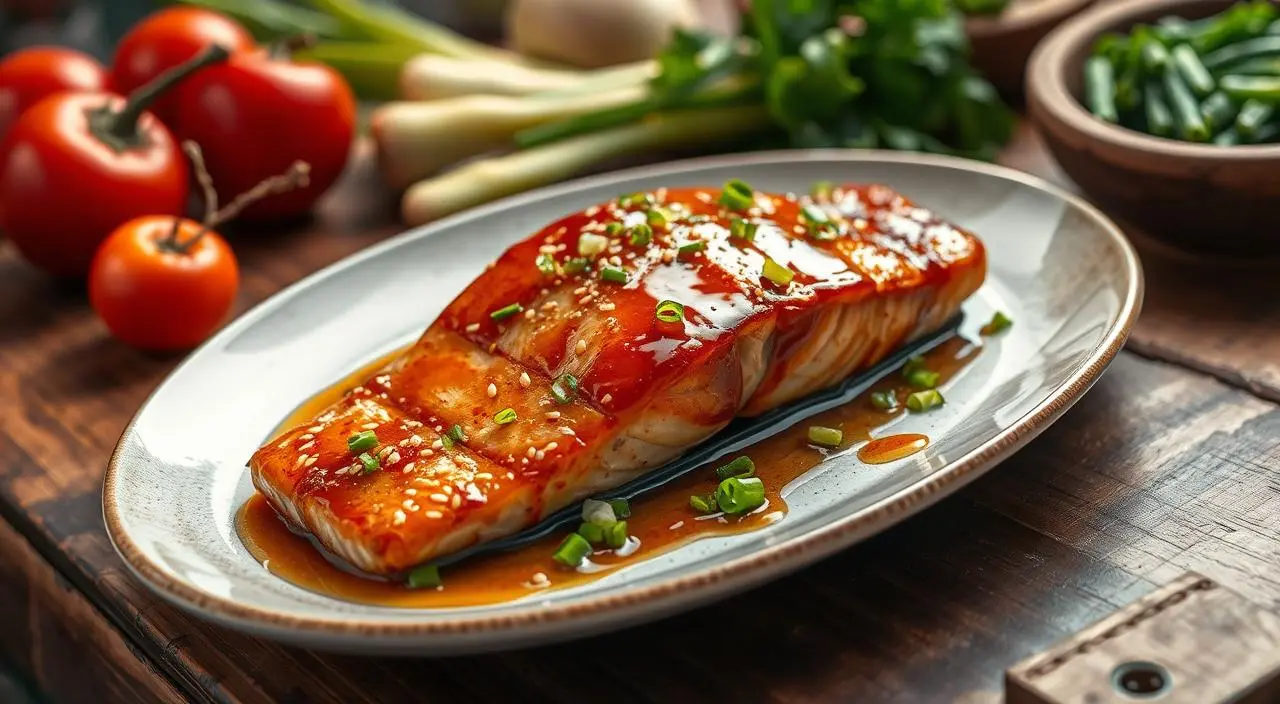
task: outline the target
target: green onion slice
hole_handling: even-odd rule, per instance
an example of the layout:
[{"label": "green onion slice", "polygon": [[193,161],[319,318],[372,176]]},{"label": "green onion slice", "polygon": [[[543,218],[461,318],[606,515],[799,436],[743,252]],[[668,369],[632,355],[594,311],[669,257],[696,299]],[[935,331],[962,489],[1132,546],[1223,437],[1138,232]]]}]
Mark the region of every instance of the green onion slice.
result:
[{"label": "green onion slice", "polygon": [[915,371],[919,369],[925,368],[926,362],[925,357],[918,355],[909,358],[904,364],[902,368],[902,373],[903,377],[909,377]]},{"label": "green onion slice", "polygon": [[770,258],[766,257],[764,263],[762,273],[763,277],[780,287],[786,287],[794,280],[795,273],[787,267],[780,264]]},{"label": "green onion slice", "polygon": [[553,560],[567,567],[576,568],[592,551],[591,543],[585,538],[577,533],[570,533],[562,542],[553,554]]},{"label": "green onion slice", "polygon": [[512,408],[508,407],[501,410],[494,415],[494,420],[497,424],[502,425],[509,424],[517,420],[517,412]]},{"label": "green onion slice", "polygon": [[625,499],[612,499],[607,502],[612,508],[617,519],[625,519],[631,517],[631,510],[630,503]]},{"label": "green onion slice", "polygon": [[458,443],[464,443],[467,441],[467,437],[461,425],[455,424],[447,431],[446,437]]},{"label": "green onion slice", "polygon": [[624,230],[624,226],[621,222],[615,221],[608,222],[605,227],[605,232],[610,236],[617,236]]},{"label": "green onion slice", "polygon": [[602,526],[594,523],[584,522],[578,528],[577,533],[583,537],[593,545],[604,543],[604,530]]},{"label": "green onion slice", "polygon": [[699,240],[697,241],[690,242],[680,246],[677,250],[677,255],[682,257],[689,254],[700,252],[706,249],[707,245],[706,241]]},{"label": "green onion slice", "polygon": [[667,225],[670,220],[668,214],[661,209],[655,208],[647,211],[645,217],[648,225],[654,227],[661,227]]},{"label": "green onion slice", "polygon": [[646,205],[652,203],[654,199],[651,194],[642,192],[636,192],[638,193],[626,194],[618,197],[618,204],[620,207],[627,208],[639,205]]},{"label": "green onion slice", "polygon": [[417,566],[408,574],[407,581],[407,586],[412,589],[438,588],[443,586],[438,566],[431,564]]},{"label": "green onion slice", "polygon": [[809,203],[802,206],[801,211],[801,218],[812,225],[821,225],[829,223],[830,220],[825,211],[819,206],[813,203]]},{"label": "green onion slice", "polygon": [[720,467],[715,470],[718,479],[723,480],[732,477],[750,477],[755,475],[755,466],[750,457],[744,455],[737,458],[725,465]]},{"label": "green onion slice", "polygon": [[652,242],[653,236],[653,231],[651,226],[642,222],[628,229],[629,235],[628,241],[632,246],[640,246],[647,245]]},{"label": "green onion slice", "polygon": [[744,210],[754,206],[754,192],[750,185],[740,179],[732,179],[725,184],[719,200],[720,204],[732,210]]},{"label": "green onion slice", "polygon": [[668,323],[675,323],[683,321],[684,317],[684,306],[677,302],[670,300],[664,300],[657,305],[655,314],[657,319],[661,322]]},{"label": "green onion slice", "polygon": [[735,216],[730,222],[730,236],[735,238],[744,239],[748,241],[754,240],[758,227],[757,223]]},{"label": "green onion slice", "polygon": [[603,267],[600,271],[600,276],[601,280],[612,283],[625,284],[628,280],[628,274],[624,269],[616,267]]},{"label": "green onion slice", "polygon": [[551,385],[551,393],[555,401],[560,404],[566,404],[572,401],[577,396],[578,388],[578,380],[572,374],[566,373],[556,378]]},{"label": "green onion slice", "polygon": [[939,372],[934,371],[924,368],[917,368],[907,375],[907,379],[910,384],[920,389],[931,389],[937,386],[941,376]]},{"label": "green onion slice", "polygon": [[523,306],[518,303],[513,303],[496,310],[490,313],[491,320],[498,321],[517,315],[523,311]]},{"label": "green onion slice", "polygon": [[553,256],[546,253],[542,253],[536,258],[535,263],[536,268],[545,276],[554,276],[557,272],[557,267]]},{"label": "green onion slice", "polygon": [[564,272],[570,274],[580,273],[586,270],[589,266],[589,260],[582,257],[577,257],[566,260],[563,266]]},{"label": "green onion slice", "polygon": [[699,513],[707,514],[714,513],[719,510],[716,500],[715,494],[708,494],[706,495],[691,495],[689,498],[689,506]]},{"label": "green onion slice", "polygon": [[355,453],[359,453],[376,447],[379,442],[375,432],[371,430],[366,430],[349,437],[347,443],[349,451]]},{"label": "green onion slice", "polygon": [[907,398],[906,404],[909,410],[913,412],[924,412],[943,405],[946,401],[938,390],[934,389],[929,389],[910,394]]},{"label": "green onion slice", "polygon": [[810,194],[814,199],[822,201],[830,201],[832,197],[834,189],[834,184],[830,181],[823,180],[813,183],[810,189]]},{"label": "green onion slice", "polygon": [[626,521],[619,521],[603,529],[605,545],[612,549],[620,549],[626,544],[628,536]]},{"label": "green onion slice", "polygon": [[377,457],[373,456],[366,452],[360,454],[357,459],[363,467],[363,473],[367,474],[376,471],[380,468],[380,463]]},{"label": "green onion slice", "polygon": [[607,236],[591,233],[582,233],[579,238],[578,246],[578,250],[580,254],[586,257],[594,257],[604,252],[610,243]]},{"label": "green onion slice", "polygon": [[873,407],[882,410],[892,410],[898,406],[898,401],[894,390],[879,392],[873,392],[870,396],[870,401]]},{"label": "green onion slice", "polygon": [[720,510],[731,515],[738,515],[756,509],[765,503],[765,492],[763,483],[758,477],[732,477],[722,481],[717,489],[715,496],[716,503]]},{"label": "green onion slice", "polygon": [[1013,321],[1002,312],[996,311],[992,318],[980,331],[982,335],[994,335],[1007,329],[1013,324]]},{"label": "green onion slice", "polygon": [[593,499],[587,499],[583,501],[582,510],[582,518],[584,522],[591,523],[602,526],[611,525],[617,521],[617,517],[611,504],[607,502]]},{"label": "green onion slice", "polygon": [[843,433],[841,429],[822,426],[810,426],[808,429],[808,438],[811,443],[827,447],[838,447],[841,443],[843,439]]}]

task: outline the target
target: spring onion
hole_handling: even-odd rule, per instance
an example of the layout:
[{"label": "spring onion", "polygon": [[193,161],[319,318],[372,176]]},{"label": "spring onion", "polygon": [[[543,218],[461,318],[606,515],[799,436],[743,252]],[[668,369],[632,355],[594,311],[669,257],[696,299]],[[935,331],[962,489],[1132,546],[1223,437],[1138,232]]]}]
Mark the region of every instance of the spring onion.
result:
[{"label": "spring onion", "polygon": [[924,412],[943,405],[946,402],[941,393],[934,389],[929,389],[910,394],[907,398],[906,404],[909,410],[913,412]]},{"label": "spring onion", "polygon": [[621,549],[626,543],[628,538],[627,525],[627,521],[618,521],[613,524],[603,528],[604,542],[606,546],[612,549]]},{"label": "spring onion", "polygon": [[517,315],[523,311],[523,306],[518,303],[513,303],[496,310],[490,313],[490,318],[495,321],[499,321]]},{"label": "spring onion", "polygon": [[744,239],[748,241],[753,241],[758,228],[758,224],[754,222],[736,216],[730,220],[730,236],[735,238]]},{"label": "spring onion", "polygon": [[617,267],[607,266],[600,269],[600,279],[606,282],[612,283],[625,284],[628,280],[628,274],[624,269]]},{"label": "spring onion", "polygon": [[808,223],[812,225],[821,225],[831,222],[825,211],[819,206],[813,203],[809,203],[802,206],[801,211],[801,218]]},{"label": "spring onion", "polygon": [[615,517],[620,520],[631,517],[631,510],[630,503],[625,499],[612,499],[607,502],[613,509]]},{"label": "spring onion", "polygon": [[715,496],[716,503],[720,510],[731,515],[738,515],[756,509],[765,503],[765,492],[763,482],[757,477],[732,477],[722,481],[717,489]]},{"label": "spring onion", "polygon": [[940,379],[941,373],[924,368],[916,368],[907,377],[907,381],[913,386],[920,389],[931,389],[936,387]]},{"label": "spring onion", "polygon": [[684,306],[677,302],[670,300],[664,300],[657,305],[655,314],[658,321],[665,323],[675,323],[683,321],[684,317]]},{"label": "spring onion", "polygon": [[981,330],[982,335],[994,335],[1007,329],[1013,324],[1013,321],[1002,312],[996,311],[991,319]]},{"label": "spring onion", "polygon": [[501,410],[494,415],[494,420],[498,425],[503,425],[512,423],[518,419],[517,412],[512,408],[508,407]]},{"label": "spring onion", "polygon": [[664,211],[657,208],[646,211],[646,223],[652,227],[661,227],[667,225],[670,219]]},{"label": "spring onion", "polygon": [[603,527],[615,523],[618,519],[616,514],[612,506],[609,502],[592,499],[585,499],[582,505],[581,515],[584,522],[595,524]]},{"label": "spring onion", "polygon": [[439,588],[443,586],[438,566],[431,564],[419,566],[410,571],[407,578],[407,586],[412,589]]},{"label": "spring onion", "polygon": [[920,355],[914,355],[906,360],[902,368],[902,374],[904,378],[910,376],[910,374],[918,369],[925,368],[926,362],[925,358]]},{"label": "spring onion", "polygon": [[584,233],[579,236],[578,247],[579,253],[587,257],[594,257],[604,252],[607,248],[609,244],[608,238],[602,235],[591,233]]},{"label": "spring onion", "polygon": [[639,205],[648,205],[654,201],[652,194],[640,192],[619,196],[618,201],[618,205],[623,208],[630,208]]},{"label": "spring onion", "polygon": [[813,183],[810,189],[810,194],[815,200],[829,202],[832,198],[835,186],[831,181],[821,180]]},{"label": "spring onion", "polygon": [[689,504],[692,509],[700,513],[705,514],[716,513],[719,509],[716,500],[715,494],[708,494],[706,495],[691,495],[689,498]]},{"label": "spring onion", "polygon": [[628,240],[630,245],[635,246],[643,246],[652,243],[653,231],[650,225],[643,223],[639,223],[628,229]]},{"label": "spring onion", "polygon": [[591,554],[592,548],[587,539],[576,533],[570,533],[560,544],[552,556],[555,561],[567,567],[574,568],[578,567],[587,556]]},{"label": "spring onion", "polygon": [[363,468],[363,473],[367,474],[376,471],[380,468],[380,463],[377,457],[373,456],[366,452],[361,454],[356,458],[361,464]]},{"label": "spring onion", "polygon": [[585,272],[589,267],[590,263],[588,259],[581,257],[577,257],[566,260],[563,266],[563,271],[567,274],[575,274]]},{"label": "spring onion", "polygon": [[677,256],[682,257],[706,250],[707,244],[705,241],[700,240],[687,243],[677,248]]},{"label": "spring onion", "polygon": [[554,276],[557,272],[557,268],[555,260],[553,256],[546,253],[542,253],[536,258],[535,263],[536,268],[545,276]]},{"label": "spring onion", "polygon": [[366,430],[349,437],[347,442],[348,450],[354,453],[359,453],[376,447],[379,442],[375,432],[371,430]]},{"label": "spring onion", "polygon": [[732,477],[750,477],[755,475],[755,466],[750,457],[743,455],[726,464],[714,470],[718,479],[723,480]]},{"label": "spring onion", "polygon": [[841,443],[843,439],[843,433],[841,429],[822,426],[810,426],[807,433],[809,441],[814,444],[827,447],[838,447]]},{"label": "spring onion", "polygon": [[872,406],[880,410],[892,410],[898,406],[898,402],[895,391],[891,389],[883,392],[873,392],[870,396],[870,401]]},{"label": "spring onion", "polygon": [[578,388],[578,380],[573,374],[565,373],[555,379],[550,388],[551,393],[555,401],[560,404],[566,404],[572,401],[577,396]]},{"label": "spring onion", "polygon": [[446,435],[448,438],[458,443],[464,443],[467,441],[467,437],[461,425],[455,424],[448,431]]},{"label": "spring onion", "polygon": [[754,192],[750,185],[739,179],[733,179],[725,183],[719,200],[720,204],[731,210],[744,210],[754,206]]},{"label": "spring onion", "polygon": [[590,543],[594,545],[600,544],[604,542],[604,530],[602,526],[596,523],[584,522],[578,528],[577,533],[583,537]]},{"label": "spring onion", "polygon": [[795,273],[787,267],[778,263],[771,258],[766,257],[763,264],[762,276],[776,285],[780,287],[786,287],[794,280]]}]

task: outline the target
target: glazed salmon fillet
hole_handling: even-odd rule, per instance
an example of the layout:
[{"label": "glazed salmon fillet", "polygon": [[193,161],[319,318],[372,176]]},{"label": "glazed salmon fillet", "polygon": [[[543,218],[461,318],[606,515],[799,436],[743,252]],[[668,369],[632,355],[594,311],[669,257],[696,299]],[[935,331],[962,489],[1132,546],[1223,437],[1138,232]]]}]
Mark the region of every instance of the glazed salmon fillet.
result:
[{"label": "glazed salmon fillet", "polygon": [[309,422],[287,430],[257,451],[248,463],[254,483],[281,515],[360,570],[393,575],[475,544],[518,532],[561,508],[626,482],[672,459],[742,415],[756,415],[839,382],[948,320],[985,279],[985,251],[978,239],[886,187],[849,185],[812,197],[707,188],[667,189],[625,196],[556,221],[507,251],[451,303],[411,348]]}]

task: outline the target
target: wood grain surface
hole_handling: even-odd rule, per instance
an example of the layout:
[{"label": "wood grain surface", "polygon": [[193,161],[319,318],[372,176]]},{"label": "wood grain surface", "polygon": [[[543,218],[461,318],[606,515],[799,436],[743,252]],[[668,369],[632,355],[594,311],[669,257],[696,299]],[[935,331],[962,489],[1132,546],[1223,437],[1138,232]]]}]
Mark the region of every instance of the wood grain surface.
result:
[{"label": "wood grain surface", "polygon": [[[998,701],[1003,670],[1188,570],[1198,571],[1263,605],[1280,606],[1280,408],[1270,401],[1280,397],[1280,309],[1273,291],[1249,280],[1253,265],[1192,263],[1147,245],[1142,251],[1149,278],[1147,306],[1129,352],[1124,353],[1079,405],[1028,447],[967,489],[895,529],[793,576],[723,602],[668,620],[581,642],[497,655],[433,660],[375,659],[314,653],[257,640],[199,622],[159,602],[123,571],[101,528],[100,489],[106,458],[132,412],[178,360],[135,353],[110,339],[85,304],[83,291],[51,282],[23,265],[0,243],[0,515],[28,544],[0,530],[0,579],[25,584],[0,590],[0,601],[21,600],[12,614],[1,609],[3,653],[21,653],[66,702],[90,695],[96,701],[326,702],[571,700],[664,701]],[[234,239],[244,270],[242,309],[317,268],[394,232],[394,204],[359,167],[311,222],[283,233],[237,233]],[[1006,162],[1057,179],[1029,131],[1023,129]]]}]

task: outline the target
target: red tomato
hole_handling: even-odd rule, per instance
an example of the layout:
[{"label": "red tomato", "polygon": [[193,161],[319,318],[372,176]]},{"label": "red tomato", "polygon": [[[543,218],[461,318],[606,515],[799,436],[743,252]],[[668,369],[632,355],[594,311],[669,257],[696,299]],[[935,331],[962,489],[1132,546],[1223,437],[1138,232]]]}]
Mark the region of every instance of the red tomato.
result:
[{"label": "red tomato", "polygon": [[[187,61],[209,45],[217,43],[232,53],[254,49],[256,44],[251,34],[241,25],[226,16],[202,8],[180,6],[163,9],[150,15],[132,28],[118,44],[112,67],[113,90],[124,95],[149,82],[165,71]],[[184,135],[177,123],[177,96],[166,96],[156,102],[152,110],[179,138]]]},{"label": "red tomato", "polygon": [[132,346],[151,351],[174,351],[190,349],[206,339],[225,319],[234,302],[239,282],[238,267],[233,252],[221,236],[191,220],[154,215],[141,217],[125,223],[108,236],[94,258],[89,279],[89,295],[92,306],[115,337]]},{"label": "red tomato", "polygon": [[342,76],[320,63],[296,63],[259,51],[233,54],[226,63],[205,69],[178,88],[183,136],[200,144],[220,199],[225,202],[271,176],[283,172],[296,160],[306,161],[311,167],[309,186],[288,193],[270,196],[244,210],[245,220],[277,220],[304,215],[344,170],[354,134],[357,106],[352,92]]},{"label": "red tomato", "polygon": [[108,78],[105,68],[90,56],[78,51],[56,47],[34,47],[14,52],[0,62],[0,135],[7,131],[23,112],[45,97],[61,91],[100,91],[106,89]]}]

